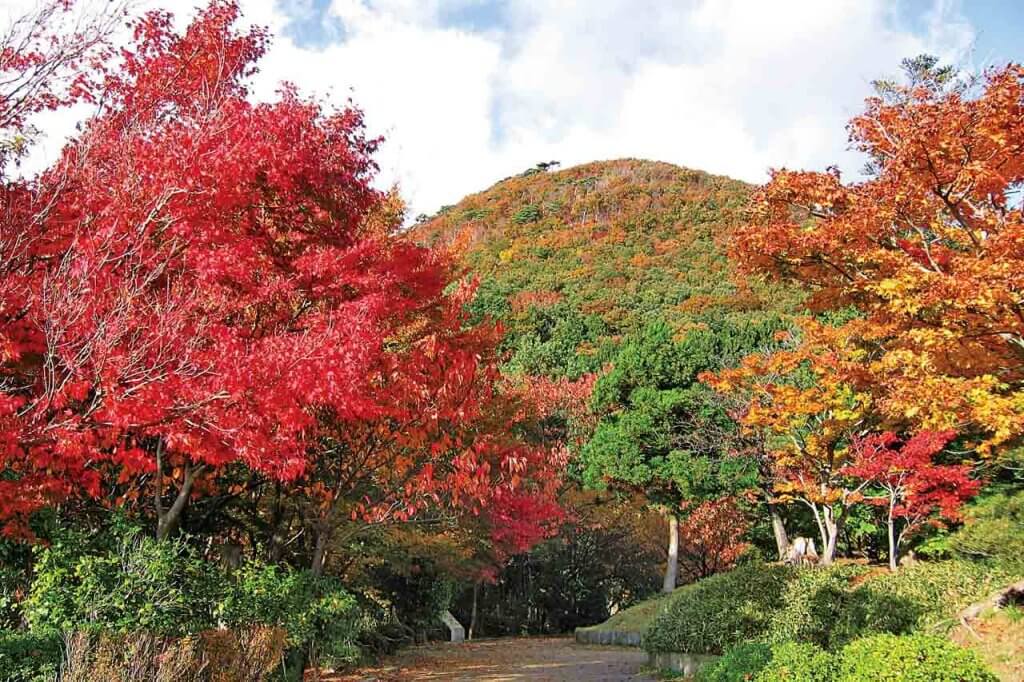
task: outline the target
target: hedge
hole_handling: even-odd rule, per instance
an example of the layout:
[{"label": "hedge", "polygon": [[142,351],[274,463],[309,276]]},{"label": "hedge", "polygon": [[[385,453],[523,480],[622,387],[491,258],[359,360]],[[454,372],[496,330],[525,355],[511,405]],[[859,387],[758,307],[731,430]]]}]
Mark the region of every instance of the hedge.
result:
[{"label": "hedge", "polygon": [[62,660],[63,643],[60,635],[54,632],[32,632],[2,631],[0,635],[0,679],[4,682],[53,682],[56,678]]},{"label": "hedge", "polygon": [[643,637],[642,646],[652,652],[680,652],[710,654],[720,654],[732,645],[743,641],[759,639],[765,634],[772,616],[782,608],[786,585],[798,575],[796,569],[782,566],[747,564],[726,573],[715,575],[675,591],[668,607],[657,616]]},{"label": "hedge", "polygon": [[683,652],[697,654],[720,654],[736,643],[758,640],[774,643],[800,641],[834,650],[862,636],[881,633],[906,634],[922,630],[940,631],[954,623],[957,612],[1013,580],[1013,575],[984,564],[958,560],[912,565],[896,573],[869,574],[865,567],[844,565],[807,570],[771,565],[748,565],[677,590],[670,602],[647,629],[642,645],[651,652]]},{"label": "hedge", "polygon": [[771,644],[756,642],[740,644],[730,649],[714,664],[700,671],[695,682],[997,682],[996,676],[988,670],[975,653],[938,637],[922,635],[898,635],[882,634],[858,639],[836,652],[830,653],[813,644],[791,642]]},{"label": "hedge", "polygon": [[839,654],[835,682],[998,682],[998,678],[987,669],[975,652],[960,647],[947,640],[938,637],[924,635],[898,636],[883,634],[859,639],[846,646]]}]

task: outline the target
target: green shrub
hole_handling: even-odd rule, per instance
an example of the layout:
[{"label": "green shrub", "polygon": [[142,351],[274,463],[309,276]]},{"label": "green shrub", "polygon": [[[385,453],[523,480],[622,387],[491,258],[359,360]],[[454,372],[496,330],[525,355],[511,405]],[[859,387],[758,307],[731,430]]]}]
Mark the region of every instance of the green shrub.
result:
[{"label": "green shrub", "polygon": [[905,567],[896,573],[885,573],[864,582],[848,595],[827,642],[830,647],[836,647],[868,634],[885,633],[904,634],[925,628],[938,628],[952,624],[957,613],[970,604],[985,597],[1009,581],[1009,575],[986,565],[965,561],[945,561],[936,563],[924,562]]},{"label": "green shrub", "polygon": [[789,642],[772,646],[770,660],[757,675],[752,678],[754,682],[832,682],[834,674],[834,663],[832,655],[815,645],[805,643]]},{"label": "green shrub", "polygon": [[360,653],[357,639],[372,626],[354,598],[336,578],[320,578],[313,583],[313,593],[304,614],[304,623],[312,634],[314,660],[328,668],[339,668],[357,661]]},{"label": "green shrub", "polygon": [[60,668],[62,653],[62,639],[56,632],[26,632],[8,631],[0,633],[0,679],[4,682],[51,682],[55,679]]},{"label": "green shrub", "polygon": [[844,647],[838,655],[836,682],[997,682],[997,677],[987,669],[974,652],[961,648],[945,639],[922,635],[898,636],[885,634],[868,637],[857,640]]},{"label": "green shrub", "polygon": [[745,642],[728,649],[723,656],[712,664],[706,666],[699,671],[695,678],[696,682],[740,682],[753,679],[754,675],[766,667],[771,660],[772,654],[771,648],[768,644],[759,642]]},{"label": "green shrub", "polygon": [[515,223],[520,225],[535,222],[541,218],[541,211],[536,205],[526,205],[521,208],[513,215],[512,220]]},{"label": "green shrub", "polygon": [[696,682],[832,682],[834,664],[831,655],[815,645],[791,642],[771,645],[761,642],[745,642],[730,648],[719,660],[699,671],[696,677]]},{"label": "green shrub", "polygon": [[197,632],[214,626],[213,612],[224,579],[183,540],[156,541],[137,530],[127,530],[113,551],[99,552],[85,545],[81,537],[69,536],[58,539],[39,552],[30,594],[24,605],[24,614],[32,628],[65,631],[85,628],[121,632],[141,630],[160,635],[173,635]]},{"label": "green shrub", "polygon": [[291,651],[309,653],[333,668],[355,661],[359,655],[358,639],[371,625],[356,600],[336,578],[314,578],[309,572],[251,562],[232,572],[204,560],[186,539],[155,541],[136,529],[115,527],[108,532],[115,539],[108,544],[81,534],[66,533],[38,552],[35,579],[22,609],[32,629],[60,631],[87,631],[109,635],[144,632],[158,638],[180,637],[213,629],[218,624],[242,631],[259,627],[284,628]]},{"label": "green shrub", "polygon": [[787,583],[794,578],[796,570],[788,567],[746,565],[677,590],[667,608],[658,615],[644,636],[643,647],[650,651],[671,651],[706,654],[720,654],[732,644],[762,638],[766,633],[773,615],[782,608],[782,600]]},{"label": "green shrub", "polygon": [[27,543],[17,542],[0,537],[0,630],[18,628],[22,623],[21,602],[30,581],[31,551]]},{"label": "green shrub", "polygon": [[1024,490],[1011,494],[1005,493],[988,496],[966,510],[964,526],[948,538],[948,544],[954,554],[964,558],[976,560],[980,559],[989,560],[1017,574],[1024,574]]},{"label": "green shrub", "polygon": [[262,564],[248,561],[235,571],[222,599],[217,607],[217,619],[228,627],[244,627],[262,624],[283,627],[288,633],[289,645],[301,645],[312,639],[314,627],[308,614],[315,590],[314,580],[308,572],[296,571],[284,566]]},{"label": "green shrub", "polygon": [[288,647],[294,650],[307,648],[320,663],[329,667],[339,667],[354,662],[359,656],[358,639],[371,624],[356,600],[335,577],[315,577],[307,571],[299,571],[279,566],[249,562],[236,571],[223,599],[217,609],[219,620],[228,627],[239,628],[261,626],[282,627],[288,634]]},{"label": "green shrub", "polygon": [[839,566],[797,572],[786,584],[782,601],[782,607],[771,615],[766,638],[773,642],[808,642],[824,647],[830,647],[833,630],[850,601],[851,581],[868,570],[862,566]]},{"label": "green shrub", "polygon": [[925,629],[939,631],[955,622],[956,613],[1011,581],[1013,576],[988,564],[958,560],[910,565],[897,572],[865,576],[868,568],[842,565],[803,571],[777,566],[743,565],[729,573],[715,576],[678,590],[644,635],[644,647],[651,651],[676,651],[694,653],[719,653],[740,641],[759,640],[778,643],[790,641],[812,643],[832,650],[866,635],[885,633],[906,634]]}]

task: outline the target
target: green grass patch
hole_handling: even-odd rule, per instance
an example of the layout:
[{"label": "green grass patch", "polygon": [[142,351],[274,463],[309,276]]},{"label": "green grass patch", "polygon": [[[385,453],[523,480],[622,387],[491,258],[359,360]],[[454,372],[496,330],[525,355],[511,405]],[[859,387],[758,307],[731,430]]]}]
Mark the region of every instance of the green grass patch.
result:
[{"label": "green grass patch", "polygon": [[[666,594],[659,594],[618,612],[602,623],[582,629],[592,631],[615,631],[643,633],[660,611],[667,607],[672,595]],[[676,592],[687,588],[681,587]]]}]

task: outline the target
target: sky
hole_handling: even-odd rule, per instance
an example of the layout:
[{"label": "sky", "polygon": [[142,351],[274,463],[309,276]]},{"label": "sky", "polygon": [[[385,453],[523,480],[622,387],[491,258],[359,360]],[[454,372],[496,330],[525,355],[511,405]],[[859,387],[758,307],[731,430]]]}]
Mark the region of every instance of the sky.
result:
[{"label": "sky", "polygon": [[[381,188],[397,183],[410,206],[410,214],[429,213],[542,161],[556,160],[567,166],[592,160],[631,157],[654,159],[761,183],[773,167],[820,169],[837,164],[847,177],[855,177],[864,160],[848,149],[845,123],[859,111],[874,78],[897,76],[901,59],[928,52],[969,71],[1024,59],[1024,0],[535,0],[240,0],[247,21],[269,27],[275,37],[254,84],[255,97],[271,98],[281,80],[295,83],[301,91],[341,103],[349,99],[364,110],[370,131],[386,138],[378,157]],[[58,152],[74,116],[61,113],[40,125],[50,132],[28,165],[41,164]],[[161,4],[186,20],[196,1],[166,0]],[[9,14],[29,0],[0,0],[0,21]]]}]

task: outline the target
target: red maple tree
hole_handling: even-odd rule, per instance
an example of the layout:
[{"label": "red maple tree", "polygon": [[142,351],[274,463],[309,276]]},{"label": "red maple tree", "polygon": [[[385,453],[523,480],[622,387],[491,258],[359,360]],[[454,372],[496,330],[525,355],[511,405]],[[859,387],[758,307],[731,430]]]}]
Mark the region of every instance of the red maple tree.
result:
[{"label": "red maple tree", "polygon": [[930,523],[940,523],[942,519],[953,521],[959,519],[961,506],[980,491],[980,482],[971,476],[972,467],[964,464],[941,464],[934,461],[956,434],[951,431],[937,432],[923,431],[902,442],[891,431],[855,440],[852,449],[852,463],[842,471],[846,475],[866,481],[883,491],[883,496],[865,498],[870,502],[885,507],[887,520],[890,570],[897,570],[901,544],[909,537]]},{"label": "red maple tree", "polygon": [[749,530],[749,523],[733,497],[725,497],[717,500],[707,500],[693,506],[679,524],[679,561],[682,572],[690,582],[730,569],[750,546],[743,538]]},{"label": "red maple tree", "polygon": [[[239,8],[232,0],[213,0],[181,35],[174,31],[169,13],[151,12],[134,24],[134,46],[122,51],[118,69],[105,73],[95,97],[100,107],[54,165],[29,182],[4,182],[0,250],[0,406],[0,519],[7,533],[23,532],[30,512],[75,494],[98,495],[105,477],[137,481],[152,494],[161,538],[174,530],[192,494],[227,465],[238,464],[273,479],[292,482],[308,474],[312,457],[335,457],[383,490],[357,513],[372,515],[384,505],[406,511],[434,492],[430,480],[461,481],[460,491],[486,503],[497,487],[488,467],[506,466],[509,482],[518,472],[512,455],[484,464],[487,437],[467,443],[453,439],[443,426],[472,417],[492,398],[496,371],[481,359],[497,341],[493,331],[462,331],[461,300],[444,292],[454,272],[448,260],[382,229],[377,219],[386,198],[371,186],[377,140],[367,138],[358,109],[331,109],[284,86],[274,102],[254,102],[245,84],[268,41],[262,29],[236,30]],[[371,444],[381,430],[400,436],[369,463],[323,444],[333,434]],[[459,453],[445,461],[459,477],[431,473],[432,456],[418,457],[414,468],[404,465],[408,453]],[[40,106],[63,105],[40,87]]]}]

